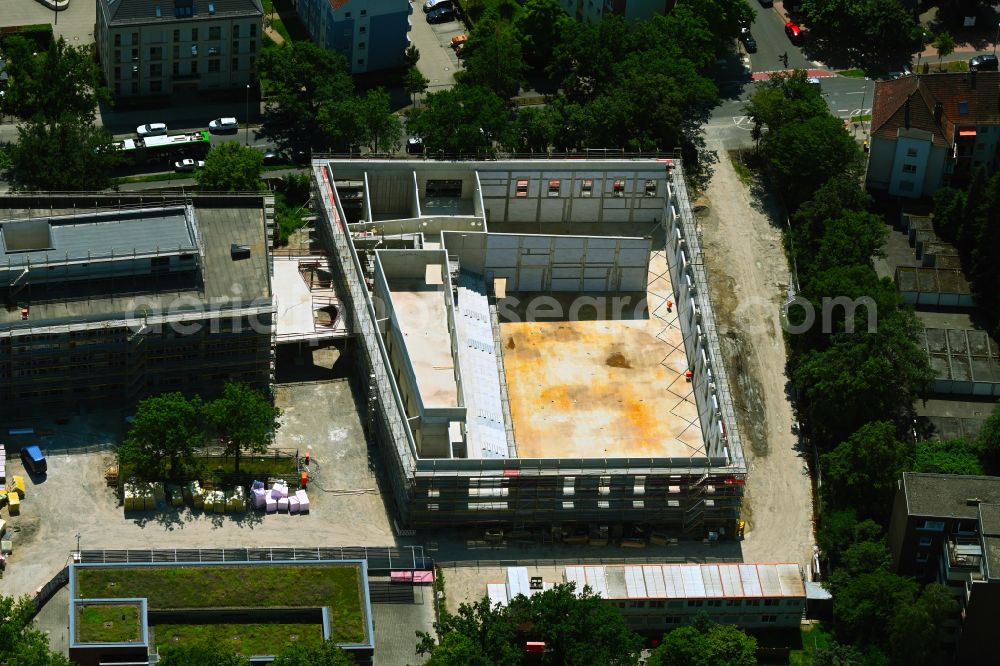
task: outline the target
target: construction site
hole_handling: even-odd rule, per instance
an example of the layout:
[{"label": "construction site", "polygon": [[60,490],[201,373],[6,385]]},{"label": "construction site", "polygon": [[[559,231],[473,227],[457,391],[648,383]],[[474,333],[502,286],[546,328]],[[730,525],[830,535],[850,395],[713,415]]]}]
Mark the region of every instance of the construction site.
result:
[{"label": "construction site", "polygon": [[545,540],[651,538],[672,530],[715,539],[734,534],[739,520],[747,468],[709,297],[699,235],[691,214],[681,163],[670,158],[450,162],[330,159],[313,160],[316,233],[327,254],[340,322],[350,321],[350,353],[364,397],[363,420],[389,474],[397,531],[421,527],[462,525],[541,533]]}]

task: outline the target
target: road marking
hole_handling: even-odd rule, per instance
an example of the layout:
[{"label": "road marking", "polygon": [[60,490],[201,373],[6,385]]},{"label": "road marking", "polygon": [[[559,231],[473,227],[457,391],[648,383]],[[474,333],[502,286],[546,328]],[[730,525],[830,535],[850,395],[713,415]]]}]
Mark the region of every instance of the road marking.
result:
[{"label": "road marking", "polygon": [[838,109],[837,113],[846,113],[850,111],[849,109]]},{"label": "road marking", "polygon": [[862,95],[866,93],[863,91],[858,91],[856,92],[847,92],[842,94],[853,95]]}]

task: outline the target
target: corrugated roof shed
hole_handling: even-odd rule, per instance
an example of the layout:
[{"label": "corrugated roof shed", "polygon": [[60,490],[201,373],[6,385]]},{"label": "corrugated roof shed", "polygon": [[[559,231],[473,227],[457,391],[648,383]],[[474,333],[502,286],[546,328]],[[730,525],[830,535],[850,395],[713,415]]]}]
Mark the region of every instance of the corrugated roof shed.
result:
[{"label": "corrugated roof shed", "polygon": [[[743,564],[616,565],[592,566],[566,566],[563,577],[565,582],[575,582],[579,591],[585,584],[605,599],[659,599],[770,597],[804,598],[805,589],[799,565],[792,563]],[[596,585],[604,586],[600,591]]]}]

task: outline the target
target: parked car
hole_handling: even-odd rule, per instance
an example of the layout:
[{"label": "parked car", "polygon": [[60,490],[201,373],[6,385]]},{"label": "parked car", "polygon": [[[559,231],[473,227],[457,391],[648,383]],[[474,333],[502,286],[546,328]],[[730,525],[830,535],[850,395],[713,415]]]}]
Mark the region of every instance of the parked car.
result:
[{"label": "parked car", "polygon": [[47,472],[47,460],[39,447],[35,445],[24,447],[21,448],[20,455],[24,467],[32,474],[43,474]]},{"label": "parked car", "polygon": [[188,158],[174,162],[174,167],[177,172],[188,172],[193,171],[197,168],[204,167],[205,163],[203,160],[196,160]]},{"label": "parked car", "polygon": [[427,22],[433,24],[450,22],[456,19],[457,15],[454,9],[450,7],[441,7],[430,11],[427,15]]},{"label": "parked car", "polygon": [[424,151],[424,146],[422,137],[413,136],[408,138],[407,142],[406,151],[409,154],[422,154]]},{"label": "parked car", "polygon": [[446,7],[454,9],[454,4],[453,0],[427,0],[423,6],[423,12],[428,13],[435,9],[444,8]]},{"label": "parked car", "polygon": [[803,39],[803,34],[801,29],[794,21],[790,21],[785,24],[785,32],[791,42],[797,45],[802,43]]},{"label": "parked car", "polygon": [[136,133],[141,137],[156,136],[167,134],[168,129],[166,124],[162,123],[151,123],[138,126],[136,129]]},{"label": "parked car", "polygon": [[279,151],[272,149],[268,149],[264,151],[263,162],[265,165],[280,164],[285,163],[289,161],[286,155],[285,155]]},{"label": "parked car", "polygon": [[238,123],[236,117],[222,117],[210,121],[209,126],[209,130],[215,132],[235,131],[239,129]]},{"label": "parked car", "polygon": [[995,55],[981,55],[973,57],[969,61],[969,67],[970,71],[998,71],[998,57]]},{"label": "parked car", "polygon": [[757,53],[757,44],[755,39],[749,31],[748,29],[744,28],[741,34],[740,38],[744,45],[747,52],[750,53]]}]

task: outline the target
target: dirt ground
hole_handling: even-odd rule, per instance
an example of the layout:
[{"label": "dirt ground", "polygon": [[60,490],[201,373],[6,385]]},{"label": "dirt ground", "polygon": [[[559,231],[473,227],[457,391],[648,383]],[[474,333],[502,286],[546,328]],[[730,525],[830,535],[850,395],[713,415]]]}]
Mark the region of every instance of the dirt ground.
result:
[{"label": "dirt ground", "polygon": [[[309,515],[211,514],[187,508],[125,513],[103,478],[104,471],[113,461],[113,454],[72,446],[71,433],[81,429],[75,421],[55,428],[39,442],[49,451],[47,476],[28,480],[20,516],[10,517],[6,508],[0,516],[9,521],[8,530],[15,550],[0,581],[1,594],[22,595],[42,586],[66,564],[79,539],[82,549],[267,547],[350,546],[395,546],[390,520],[378,488],[354,398],[347,380],[278,385],[277,402],[284,412],[276,443],[279,448],[311,452],[312,481],[309,488],[311,508]],[[21,464],[15,457],[7,460],[8,475],[21,474]],[[85,440],[88,446],[101,443],[96,433]]]},{"label": "dirt ground", "polygon": [[713,304],[734,395],[749,470],[743,514],[747,524],[742,550],[745,562],[795,561],[808,571],[813,547],[811,483],[805,460],[796,449],[797,439],[793,432],[793,410],[786,393],[786,353],[779,312],[789,289],[790,273],[782,247],[780,229],[773,224],[760,201],[741,183],[727,155],[721,151],[703,198],[706,207],[698,213]]}]

